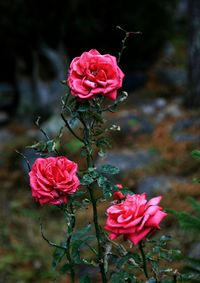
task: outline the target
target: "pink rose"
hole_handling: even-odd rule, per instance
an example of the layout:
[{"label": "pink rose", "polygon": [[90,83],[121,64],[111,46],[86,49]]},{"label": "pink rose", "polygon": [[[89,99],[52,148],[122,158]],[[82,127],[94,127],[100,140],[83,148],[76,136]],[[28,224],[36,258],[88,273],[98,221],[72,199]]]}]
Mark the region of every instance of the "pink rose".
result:
[{"label": "pink rose", "polygon": [[77,172],[77,164],[63,156],[59,156],[59,157],[39,158],[35,161],[29,174],[30,178],[30,184],[32,192],[32,196],[41,204],[48,203],[55,204],[59,204],[66,203],[69,195],[73,194],[77,190],[80,183],[78,178],[76,174]]},{"label": "pink rose", "polygon": [[[121,200],[125,198],[125,197],[121,191],[115,191],[113,194],[113,195],[117,200]],[[120,189],[122,189],[124,187],[120,184],[116,184],[116,186]]]},{"label": "pink rose", "polygon": [[158,206],[159,203],[162,197],[160,196],[153,198],[147,202],[145,192],[141,195],[136,194],[134,195],[127,195],[125,200],[121,203],[115,204],[107,209],[107,219],[106,224],[104,228],[108,231],[111,232],[109,237],[112,241],[120,235],[123,235],[125,239],[129,240],[135,245],[137,244],[150,233],[153,229],[160,229],[159,224],[168,214],[162,211],[162,207]]},{"label": "pink rose", "polygon": [[111,99],[115,100],[117,96],[117,90],[122,87],[122,81],[124,77],[124,74],[118,66],[117,62],[115,57],[108,54],[102,55],[95,49],[91,49],[89,52],[85,52],[79,57],[74,58],[70,64],[68,80],[69,87],[71,88],[71,92],[73,96],[77,96],[81,99],[88,99],[93,97],[97,94],[100,94],[106,96]]}]

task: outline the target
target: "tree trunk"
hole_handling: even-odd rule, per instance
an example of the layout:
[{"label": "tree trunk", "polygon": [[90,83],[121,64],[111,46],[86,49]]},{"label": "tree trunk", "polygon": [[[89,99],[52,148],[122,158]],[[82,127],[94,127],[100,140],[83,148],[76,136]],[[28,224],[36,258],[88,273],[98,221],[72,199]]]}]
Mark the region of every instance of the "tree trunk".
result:
[{"label": "tree trunk", "polygon": [[189,36],[188,57],[188,82],[189,92],[188,101],[188,105],[192,107],[200,107],[200,0],[188,0],[188,8],[189,16],[188,14],[189,30]]}]

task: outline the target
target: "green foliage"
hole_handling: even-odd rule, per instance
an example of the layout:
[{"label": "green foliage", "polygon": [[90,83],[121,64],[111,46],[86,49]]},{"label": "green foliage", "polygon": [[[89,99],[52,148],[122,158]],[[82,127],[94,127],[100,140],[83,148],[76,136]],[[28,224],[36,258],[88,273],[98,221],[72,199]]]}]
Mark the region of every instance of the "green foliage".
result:
[{"label": "green foliage", "polygon": [[98,185],[101,189],[102,187],[103,197],[106,199],[110,198],[114,192],[119,190],[120,189],[116,186],[104,176],[100,176],[97,180]]},{"label": "green foliage", "polygon": [[134,283],[139,282],[136,279],[136,277],[134,275],[124,271],[125,272],[117,272],[112,274],[111,279],[111,283],[120,283],[127,282]]},{"label": "green foliage", "polygon": [[58,247],[54,250],[52,264],[53,269],[54,268],[58,267],[57,266],[61,261],[64,256],[66,251],[64,251],[66,250]]},{"label": "green foliage", "polygon": [[39,152],[44,153],[54,152],[59,149],[60,145],[59,140],[57,140],[51,139],[53,140],[49,140],[45,142],[46,141],[39,142],[33,145],[25,147],[28,148],[33,149]]},{"label": "green foliage", "polygon": [[193,211],[189,213],[190,212],[181,211],[179,212],[170,210],[170,212],[174,214],[178,220],[181,226],[181,228],[185,229],[199,232],[200,230],[200,203],[194,199],[188,196],[187,201],[191,204]]},{"label": "green foliage", "polygon": [[199,160],[200,160],[200,150],[193,150],[191,154],[192,156],[193,157]]},{"label": "green foliage", "polygon": [[[200,150],[193,150],[191,154],[193,158],[198,159],[196,160],[200,161]],[[196,184],[200,184],[200,177],[194,177],[193,179],[193,183]]]},{"label": "green foliage", "polygon": [[[187,200],[190,204],[192,208],[192,211],[188,212],[182,211],[179,212],[175,211],[171,211],[172,214],[174,214],[178,221],[180,225],[180,227],[189,233],[189,235],[194,234],[196,238],[199,238],[200,228],[200,202],[191,197],[188,197]],[[191,282],[197,283],[200,282],[200,260],[198,259],[191,258],[186,256],[185,259],[185,268],[184,266],[185,271],[181,276],[182,281]]]},{"label": "green foliage", "polygon": [[118,170],[120,169],[116,167],[108,164],[106,164],[102,166],[99,170],[102,174],[109,174],[113,175],[118,174],[120,170]]},{"label": "green foliage", "polygon": [[83,275],[80,279],[80,283],[90,283],[91,281],[88,275]]}]

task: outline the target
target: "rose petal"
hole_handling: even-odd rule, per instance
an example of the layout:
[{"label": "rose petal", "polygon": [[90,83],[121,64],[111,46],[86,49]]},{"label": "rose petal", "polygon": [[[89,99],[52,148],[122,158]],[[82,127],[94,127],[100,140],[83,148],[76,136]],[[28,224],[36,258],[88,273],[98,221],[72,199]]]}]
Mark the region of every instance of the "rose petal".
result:
[{"label": "rose petal", "polygon": [[135,232],[136,233],[132,234],[127,235],[127,238],[135,245],[137,245],[140,241],[146,237],[151,230],[151,228],[147,228],[143,229],[144,230],[137,232],[139,233]]},{"label": "rose petal", "polygon": [[154,227],[158,229],[160,229],[160,226],[159,225],[162,220],[167,216],[167,213],[164,212],[159,210],[155,215],[148,219],[147,223],[146,221],[146,226],[150,226]]}]

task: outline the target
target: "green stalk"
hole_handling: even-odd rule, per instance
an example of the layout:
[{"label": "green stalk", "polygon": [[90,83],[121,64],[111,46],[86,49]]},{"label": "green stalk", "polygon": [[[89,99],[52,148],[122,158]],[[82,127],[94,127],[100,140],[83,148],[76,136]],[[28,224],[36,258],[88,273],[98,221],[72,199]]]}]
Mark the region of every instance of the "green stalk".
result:
[{"label": "green stalk", "polygon": [[145,255],[142,244],[142,241],[139,242],[139,247],[141,254],[143,262],[143,267],[144,273],[147,279],[149,279],[147,268],[146,256]]},{"label": "green stalk", "polygon": [[[66,250],[66,254],[70,267],[70,273],[71,283],[75,283],[75,272],[73,260],[71,257],[70,249],[71,241],[72,234],[75,226],[75,220],[73,208],[72,203],[69,204],[70,214],[70,227],[68,229],[69,234],[66,245],[67,249]],[[66,212],[69,216],[69,213],[67,209],[65,209],[65,214]]]},{"label": "green stalk", "polygon": [[[98,249],[98,261],[101,275],[102,279],[102,283],[107,283],[106,272],[105,274],[104,263],[104,257],[103,250],[101,244],[101,233],[99,224],[98,213],[97,209],[96,200],[94,195],[92,186],[88,186],[88,191],[90,196],[91,204],[92,202],[93,214],[93,221],[94,223],[96,236]],[[92,167],[93,165],[92,159],[88,154],[87,161],[88,167]]]},{"label": "green stalk", "polygon": [[[100,271],[102,280],[102,283],[107,283],[106,272],[105,273],[104,262],[104,256],[103,249],[101,243],[101,233],[99,223],[97,207],[97,202],[94,195],[93,188],[91,185],[87,187],[92,205],[93,211],[93,220],[95,228],[95,232],[97,241],[98,261]],[[84,127],[84,143],[87,150],[87,167],[94,167],[93,160],[91,153],[92,145],[91,146],[90,129],[92,128],[89,128],[84,120],[84,116],[83,118],[80,114],[80,120],[82,123]]]}]

